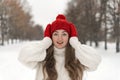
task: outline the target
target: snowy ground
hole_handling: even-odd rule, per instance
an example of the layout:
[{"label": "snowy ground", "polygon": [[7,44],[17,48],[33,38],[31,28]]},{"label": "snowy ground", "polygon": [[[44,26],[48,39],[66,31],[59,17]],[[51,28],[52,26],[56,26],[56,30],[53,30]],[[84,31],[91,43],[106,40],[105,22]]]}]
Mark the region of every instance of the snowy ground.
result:
[{"label": "snowy ground", "polygon": [[[0,46],[0,80],[35,80],[35,70],[32,70],[24,66],[20,63],[19,62],[17,59],[19,52],[21,48],[21,46],[25,43],[21,43],[12,45],[4,46]],[[115,53],[115,44],[113,43],[109,43],[108,46],[109,46],[108,49],[110,50],[106,51],[105,51],[103,47],[104,43],[101,43],[99,48],[96,48],[102,57],[102,61],[97,70],[93,72],[88,72],[87,76],[87,80],[120,80],[120,53]]]}]

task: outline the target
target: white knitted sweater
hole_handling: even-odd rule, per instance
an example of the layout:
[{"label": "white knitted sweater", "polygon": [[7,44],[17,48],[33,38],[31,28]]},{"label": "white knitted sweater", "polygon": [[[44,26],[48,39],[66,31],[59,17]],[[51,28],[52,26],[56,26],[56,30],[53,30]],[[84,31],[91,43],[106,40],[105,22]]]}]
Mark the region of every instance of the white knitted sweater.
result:
[{"label": "white knitted sweater", "polygon": [[[20,62],[29,67],[33,69],[33,68],[37,69],[36,78],[36,80],[43,80],[43,74],[42,70],[43,72],[42,67],[43,69],[42,61],[45,59],[46,55],[46,49],[48,48],[48,44],[49,46],[51,42],[52,43],[49,39],[45,39],[41,41],[32,42],[22,48],[20,54],[18,58]],[[97,67],[101,61],[101,58],[96,51],[92,48],[86,45],[79,44],[81,43],[78,40],[77,45],[75,45],[76,49],[75,48],[76,59],[77,57],[79,61],[84,65],[88,67],[87,70],[88,71],[92,71],[97,69]],[[61,49],[58,49],[54,47],[55,55],[54,55],[56,62],[56,67],[55,65],[58,75],[58,76],[57,80],[70,80],[69,75],[68,77],[68,73],[64,67],[64,63],[65,65],[64,60],[65,62],[64,54],[65,48]],[[76,41],[75,39],[74,38],[71,42],[73,43],[71,44],[75,44],[77,42]],[[75,43],[74,42],[74,40],[75,40]]]}]

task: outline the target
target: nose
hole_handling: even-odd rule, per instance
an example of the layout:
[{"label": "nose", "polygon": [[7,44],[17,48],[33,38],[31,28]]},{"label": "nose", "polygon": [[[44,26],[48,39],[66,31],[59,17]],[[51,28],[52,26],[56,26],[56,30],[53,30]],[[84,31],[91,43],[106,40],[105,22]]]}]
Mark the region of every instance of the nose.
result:
[{"label": "nose", "polygon": [[59,35],[58,38],[59,41],[63,40],[62,39],[62,35]]}]

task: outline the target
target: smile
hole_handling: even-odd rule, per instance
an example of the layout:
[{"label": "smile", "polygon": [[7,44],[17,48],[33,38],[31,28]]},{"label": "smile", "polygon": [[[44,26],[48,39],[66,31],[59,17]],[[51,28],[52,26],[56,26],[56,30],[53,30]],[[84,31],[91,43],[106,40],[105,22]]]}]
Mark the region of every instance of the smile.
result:
[{"label": "smile", "polygon": [[63,42],[57,42],[57,44],[63,44]]}]

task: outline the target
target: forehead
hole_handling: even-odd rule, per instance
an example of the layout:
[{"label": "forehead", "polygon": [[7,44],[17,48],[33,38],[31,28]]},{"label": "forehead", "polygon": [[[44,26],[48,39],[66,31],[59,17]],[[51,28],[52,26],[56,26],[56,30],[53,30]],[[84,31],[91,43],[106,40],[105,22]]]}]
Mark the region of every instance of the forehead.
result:
[{"label": "forehead", "polygon": [[68,31],[61,29],[60,29],[53,32],[59,32],[57,33],[63,32],[61,33],[66,32]]}]

